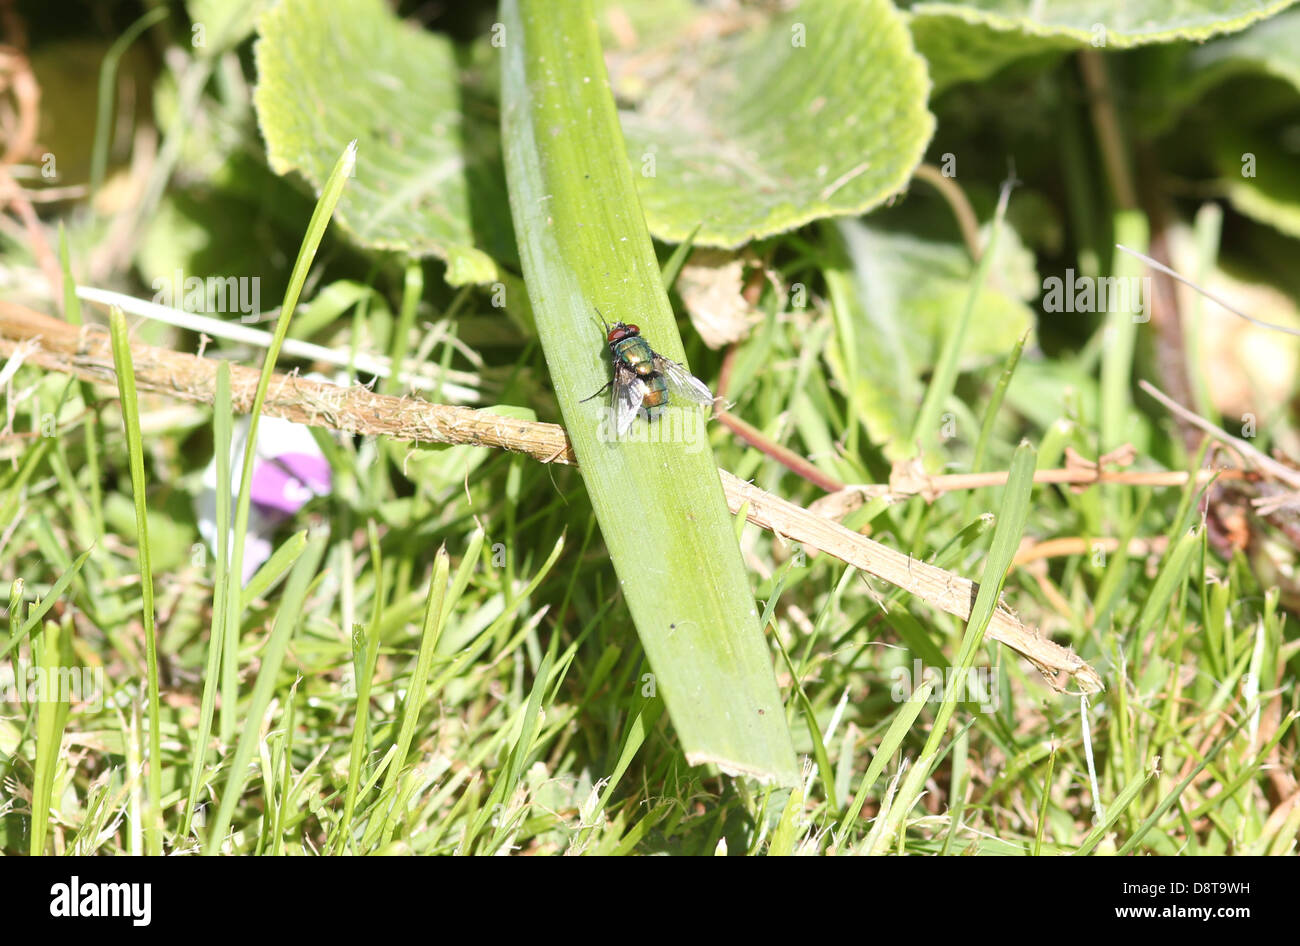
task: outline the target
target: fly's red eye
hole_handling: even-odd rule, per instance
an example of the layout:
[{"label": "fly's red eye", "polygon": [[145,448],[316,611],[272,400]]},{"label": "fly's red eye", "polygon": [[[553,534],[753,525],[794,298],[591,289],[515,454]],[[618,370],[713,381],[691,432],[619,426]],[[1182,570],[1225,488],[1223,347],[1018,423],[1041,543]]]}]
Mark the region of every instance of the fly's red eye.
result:
[{"label": "fly's red eye", "polygon": [[638,335],[640,330],[636,324],[627,324],[626,329],[627,333],[631,335]]},{"label": "fly's red eye", "polygon": [[611,328],[607,335],[607,342],[611,343],[620,340],[625,334],[623,329],[619,328]]}]

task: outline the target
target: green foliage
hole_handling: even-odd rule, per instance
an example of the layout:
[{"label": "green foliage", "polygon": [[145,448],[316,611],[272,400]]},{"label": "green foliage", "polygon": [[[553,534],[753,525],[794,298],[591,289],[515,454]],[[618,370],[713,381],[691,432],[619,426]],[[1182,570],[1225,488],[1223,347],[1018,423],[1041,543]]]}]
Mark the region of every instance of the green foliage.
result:
[{"label": "green foliage", "polygon": [[1173,3],[1162,0],[1094,0],[1090,3],[1042,6],[1022,0],[971,0],[961,3],[923,1],[911,5],[912,27],[922,52],[933,66],[936,86],[941,89],[952,82],[983,79],[1015,60],[1069,49],[1092,48],[1122,49],[1187,40],[1202,41],[1216,35],[1240,31],[1289,7],[1296,0],[1189,0]]},{"label": "green foliage", "polygon": [[933,132],[933,118],[925,108],[930,83],[903,21],[887,0],[823,0],[803,7],[705,53],[694,43],[668,53],[666,81],[622,119],[632,166],[639,170],[638,185],[650,232],[662,239],[680,242],[698,226],[696,244],[729,247],[791,229],[818,218],[863,213],[898,193],[907,183]]},{"label": "green foliage", "polygon": [[261,18],[257,48],[259,84],[254,98],[272,169],[281,174],[296,170],[320,187],[342,148],[356,139],[362,171],[342,200],[339,220],[364,246],[435,256],[447,262],[447,281],[452,285],[495,281],[496,266],[484,247],[499,258],[511,241],[493,116],[475,104],[473,91],[462,87],[456,50],[449,39],[398,22],[380,0],[290,0],[274,7]]}]

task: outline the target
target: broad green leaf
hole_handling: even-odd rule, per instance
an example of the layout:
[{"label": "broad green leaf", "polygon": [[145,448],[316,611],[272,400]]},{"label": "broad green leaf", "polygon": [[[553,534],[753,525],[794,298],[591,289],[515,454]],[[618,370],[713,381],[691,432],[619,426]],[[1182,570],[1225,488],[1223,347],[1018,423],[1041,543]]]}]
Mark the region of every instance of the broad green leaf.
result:
[{"label": "broad green leaf", "polygon": [[1274,136],[1265,137],[1256,132],[1237,132],[1227,130],[1213,143],[1215,160],[1221,172],[1229,201],[1238,212],[1273,227],[1290,237],[1300,238],[1300,177],[1296,175],[1297,156],[1283,147]]},{"label": "broad green leaf", "polygon": [[604,429],[608,400],[583,401],[610,379],[609,355],[594,311],[641,326],[644,337],[667,357],[680,361],[684,356],[635,189],[589,3],[509,0],[502,5],[502,132],[511,202],[529,296],[559,405],[624,598],[653,672],[635,680],[644,696],[662,695],[688,760],[789,785],[798,779],[793,748],[772,664],[711,451],[698,412],[689,407],[673,409],[652,424],[639,417],[630,432],[636,439],[613,440]]},{"label": "broad green leaf", "polygon": [[[1152,136],[1168,131],[1183,113],[1212,89],[1234,80],[1246,82],[1254,78],[1278,80],[1300,93],[1300,59],[1295,55],[1300,46],[1300,8],[1293,8],[1237,34],[1200,45],[1185,44],[1171,51],[1169,58],[1149,61],[1134,81],[1141,82],[1142,92],[1135,114],[1145,135]],[[1272,107],[1287,108],[1292,104],[1274,90],[1252,84],[1239,90],[1250,98],[1251,111]],[[1241,94],[1235,89],[1225,94],[1225,103],[1230,107],[1242,104]],[[1227,117],[1240,125],[1242,113],[1234,109]]]},{"label": "broad green leaf", "polygon": [[1014,30],[996,28],[986,23],[967,19],[957,14],[945,15],[933,14],[926,8],[914,8],[910,26],[917,48],[926,59],[936,95],[956,83],[981,80],[993,75],[1011,63],[1034,56],[1050,56],[1078,48],[1080,44],[1070,37],[1030,35]]},{"label": "broad green leaf", "polygon": [[438,257],[447,263],[446,280],[454,286],[497,279],[495,258],[508,258],[511,242],[493,110],[463,84],[455,48],[448,38],[399,21],[380,0],[285,0],[262,16],[256,49],[259,81],[254,100],[272,168],[280,175],[297,170],[318,190],[349,140],[358,140],[357,174],[338,208],[339,223],[363,246]]},{"label": "broad green leaf", "polygon": [[1289,10],[1244,32],[1209,43],[1194,50],[1188,58],[1188,64],[1193,73],[1194,98],[1211,85],[1216,84],[1231,75],[1256,72],[1274,76],[1290,83],[1300,92],[1300,59],[1296,55],[1300,48],[1300,8]]},{"label": "broad green leaf", "polygon": [[1120,49],[1181,40],[1202,41],[1218,34],[1237,32],[1290,6],[1296,0],[1186,0],[1177,4],[1161,0],[1095,0],[1091,3],[1043,4],[1028,0],[969,0],[965,3],[917,3],[910,7],[912,29],[918,47],[929,61],[937,91],[955,82],[983,79],[1019,58],[1079,48]]},{"label": "broad green leaf", "polygon": [[273,4],[275,0],[187,0],[186,6],[191,25],[191,43],[198,52],[214,55],[240,43],[253,33],[258,15]]},{"label": "broad green leaf", "polygon": [[636,110],[622,113],[622,124],[647,220],[654,236],[671,241],[683,241],[698,224],[695,245],[729,247],[788,230],[822,217],[864,213],[904,188],[932,135],[935,122],[925,107],[930,87],[923,60],[916,53],[902,18],[887,0],[816,0],[735,38],[718,40],[705,55],[685,30],[675,57]]}]

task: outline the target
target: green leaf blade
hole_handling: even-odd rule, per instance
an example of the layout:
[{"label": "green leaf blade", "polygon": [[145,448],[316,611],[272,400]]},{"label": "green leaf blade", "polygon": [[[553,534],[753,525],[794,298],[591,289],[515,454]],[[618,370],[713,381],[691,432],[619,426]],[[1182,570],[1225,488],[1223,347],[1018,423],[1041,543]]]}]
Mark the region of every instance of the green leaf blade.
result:
[{"label": "green leaf blade", "polygon": [[[504,3],[503,122],[507,175],[523,265],[539,333],[567,427],[627,604],[655,674],[637,684],[662,693],[689,761],[789,784],[797,778],[793,749],[772,666],[711,453],[701,428],[672,442],[603,442],[600,433],[602,405],[581,402],[609,379],[608,354],[592,310],[598,306],[607,318],[636,322],[655,349],[679,362],[684,358],[628,166],[589,5],[526,1]],[[633,432],[649,433],[646,421],[638,419]]]}]

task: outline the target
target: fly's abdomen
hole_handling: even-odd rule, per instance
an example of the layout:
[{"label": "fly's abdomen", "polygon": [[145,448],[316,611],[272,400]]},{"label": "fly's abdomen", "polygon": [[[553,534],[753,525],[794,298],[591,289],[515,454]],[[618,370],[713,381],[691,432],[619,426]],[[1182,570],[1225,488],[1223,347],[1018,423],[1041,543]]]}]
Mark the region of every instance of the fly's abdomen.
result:
[{"label": "fly's abdomen", "polygon": [[646,378],[646,392],[643,396],[642,407],[650,414],[656,409],[667,405],[669,396],[663,376],[656,372]]},{"label": "fly's abdomen", "polygon": [[655,373],[653,361],[653,351],[647,342],[639,336],[630,336],[620,340],[613,345],[614,353],[616,357],[642,377],[647,377]]}]

